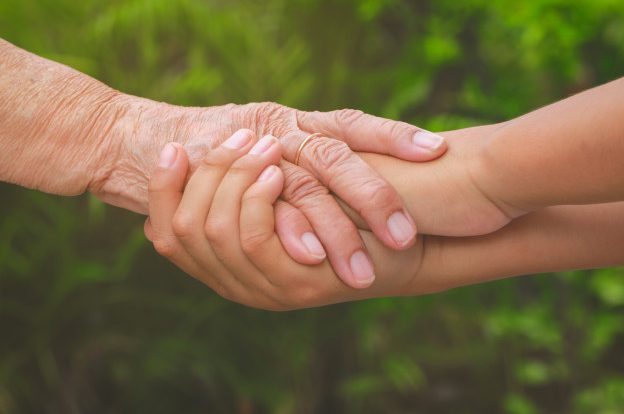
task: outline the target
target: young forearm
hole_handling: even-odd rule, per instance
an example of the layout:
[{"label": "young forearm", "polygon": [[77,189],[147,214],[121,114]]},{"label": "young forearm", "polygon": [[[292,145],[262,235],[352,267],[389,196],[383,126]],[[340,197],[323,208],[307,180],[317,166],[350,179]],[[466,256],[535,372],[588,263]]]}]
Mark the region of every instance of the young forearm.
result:
[{"label": "young forearm", "polygon": [[[465,238],[427,237],[426,250],[421,273],[449,288],[512,276],[577,269],[585,269],[624,265],[624,202],[593,205],[550,207],[519,218],[497,232],[485,236]],[[414,285],[414,290],[418,291],[419,287]]]},{"label": "young forearm", "polygon": [[563,100],[506,123],[504,127],[492,134],[483,147],[482,156],[483,168],[479,180],[485,192],[498,200],[513,213],[521,213],[552,205],[575,204],[590,204],[624,200],[624,78],[622,78]]},{"label": "young forearm", "polygon": [[56,194],[71,195],[81,193],[106,177],[109,167],[107,157],[114,152],[119,141],[119,123],[127,113],[123,95],[98,81],[68,67],[31,54],[0,39],[0,180]]}]

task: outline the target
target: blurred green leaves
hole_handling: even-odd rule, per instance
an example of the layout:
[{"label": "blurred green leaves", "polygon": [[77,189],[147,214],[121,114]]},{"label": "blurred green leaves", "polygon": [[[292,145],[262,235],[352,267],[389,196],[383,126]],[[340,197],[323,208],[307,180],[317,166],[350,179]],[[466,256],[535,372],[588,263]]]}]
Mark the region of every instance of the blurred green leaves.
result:
[{"label": "blurred green leaves", "polygon": [[620,306],[624,305],[624,271],[621,269],[605,269],[603,270],[596,271],[591,281],[590,286],[595,293],[606,305],[615,306]]},{"label": "blurred green leaves", "polygon": [[[1,184],[0,197],[0,413],[56,412],[313,413],[591,413],[622,413],[624,366],[624,275],[621,268],[553,274],[502,281],[421,298],[379,300],[283,314],[250,310],[222,300],[154,254],[142,236],[142,218],[104,205],[92,198],[61,199]],[[505,120],[590,86],[621,76],[624,65],[624,3],[618,0],[455,1],[345,0],[173,0],[4,0],[0,2],[0,36],[35,53],[69,64],[127,93],[184,105],[206,105],[271,100],[305,109],[357,108],[440,131]]]}]

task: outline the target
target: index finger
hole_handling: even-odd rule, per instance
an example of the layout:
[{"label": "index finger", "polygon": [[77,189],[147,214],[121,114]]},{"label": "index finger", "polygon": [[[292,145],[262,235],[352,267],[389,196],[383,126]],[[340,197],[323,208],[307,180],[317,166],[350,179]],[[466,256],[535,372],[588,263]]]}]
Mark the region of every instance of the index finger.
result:
[{"label": "index finger", "polygon": [[296,131],[282,138],[284,158],[292,162],[299,158],[300,166],[309,171],[365,219],[377,237],[387,246],[396,249],[406,249],[413,245],[416,233],[416,225],[405,207],[402,199],[393,187],[343,142],[324,136],[318,136],[308,139],[310,135],[301,131]]},{"label": "index finger", "polygon": [[354,109],[342,109],[329,112],[310,112],[298,111],[297,116],[299,128],[303,130],[322,133],[340,140],[344,142],[355,151],[370,152],[391,155],[404,160],[421,162],[437,159],[445,153],[448,147],[446,141],[442,136],[404,122],[387,119],[370,115]]}]

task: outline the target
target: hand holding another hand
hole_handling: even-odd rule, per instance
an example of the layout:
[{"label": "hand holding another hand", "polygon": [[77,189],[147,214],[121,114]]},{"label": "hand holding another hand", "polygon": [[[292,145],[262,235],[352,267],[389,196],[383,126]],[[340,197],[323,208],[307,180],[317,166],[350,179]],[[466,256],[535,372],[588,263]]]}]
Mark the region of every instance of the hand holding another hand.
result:
[{"label": "hand holding another hand", "polygon": [[[285,151],[280,141],[269,135],[259,140],[250,130],[239,130],[207,154],[185,184],[190,169],[187,153],[180,144],[168,144],[162,153],[159,165],[154,171],[149,188],[150,219],[146,223],[146,233],[158,252],[226,298],[251,306],[272,309],[291,309],[380,296],[395,296],[438,291],[450,287],[448,277],[440,278],[437,270],[443,266],[431,265],[441,258],[435,253],[445,244],[446,238],[418,236],[415,244],[403,251],[393,251],[376,238],[360,215],[340,200],[336,201],[323,187],[324,202],[340,203],[359,227],[357,238],[364,242],[375,266],[377,279],[366,282],[367,290],[357,290],[341,282],[332,262],[321,260],[321,264],[301,263],[288,247],[289,235],[315,232],[307,222],[290,231],[284,231],[274,219],[292,208],[277,197],[288,190],[285,185],[291,167],[277,168]],[[454,149],[444,159],[429,163],[412,163],[377,154],[358,154],[397,190],[424,233],[468,236],[492,232],[508,223],[510,217],[480,191],[473,179],[479,168],[478,153],[494,127],[480,127],[445,134]],[[350,265],[366,274],[367,257],[355,257]],[[305,168],[313,163],[305,157],[302,164]]]},{"label": "hand holding another hand", "polygon": [[[343,110],[332,112],[304,112],[272,103],[265,103],[204,108],[187,108],[158,103],[134,97],[125,96],[118,99],[121,107],[125,108],[114,131],[122,131],[117,151],[109,151],[115,156],[103,163],[110,166],[105,180],[98,181],[90,190],[107,202],[143,213],[147,213],[147,182],[158,154],[167,141],[182,144],[189,155],[189,167],[192,172],[202,166],[206,157],[237,130],[244,128],[254,131],[259,135],[270,134],[279,138],[284,150],[280,166],[285,174],[285,183],[282,198],[276,205],[276,230],[290,255],[303,265],[319,263],[327,257],[340,278],[349,286],[360,288],[369,286],[375,272],[369,253],[352,221],[346,216],[330,192],[337,195],[360,215],[378,238],[388,247],[398,250],[409,248],[414,242],[416,228],[398,192],[352,150],[386,153],[412,161],[427,161],[445,153],[446,145],[442,138],[405,123],[382,119],[353,110]],[[306,144],[301,153],[300,166],[294,165],[296,154],[303,141],[313,133],[320,134]]]},{"label": "hand holding another hand", "polygon": [[[422,247],[420,243],[401,252],[395,252],[386,247],[368,231],[359,232],[377,266],[377,279],[371,288],[364,290],[352,289],[341,282],[328,262],[312,266],[299,264],[289,257],[275,232],[274,205],[284,186],[284,174],[278,166],[282,153],[282,146],[277,139],[269,135],[258,141],[252,132],[244,130],[236,133],[207,155],[185,185],[189,164],[185,150],[178,144],[168,144],[163,151],[159,165],[154,171],[149,188],[150,219],[146,224],[146,234],[153,242],[158,252],[168,258],[182,269],[208,285],[223,297],[254,307],[277,310],[306,307],[376,296],[389,296],[406,294],[418,269]],[[356,262],[367,258],[355,258],[354,266],[366,266]]]}]

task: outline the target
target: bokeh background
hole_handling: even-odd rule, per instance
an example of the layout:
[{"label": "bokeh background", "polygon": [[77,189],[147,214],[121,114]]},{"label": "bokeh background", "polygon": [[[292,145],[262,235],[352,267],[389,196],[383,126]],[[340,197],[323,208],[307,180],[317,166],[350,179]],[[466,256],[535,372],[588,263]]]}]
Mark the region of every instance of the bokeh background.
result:
[{"label": "bokeh background", "polygon": [[[547,414],[568,413],[615,414],[624,412],[624,271],[617,269],[539,275],[469,287],[427,297],[376,300],[287,313],[263,312],[228,303],[157,256],[142,235],[142,217],[103,205],[88,196],[64,199],[0,184],[0,413],[472,413]],[[621,76],[624,68],[624,3],[620,0],[537,0],[531,1],[465,0],[405,1],[393,0],[0,0],[0,36],[26,49],[77,68],[125,92],[183,105],[211,105],[270,100],[303,109],[327,110],[350,107],[440,130],[505,120],[578,91]]]}]

